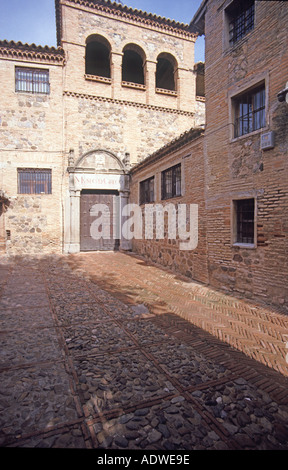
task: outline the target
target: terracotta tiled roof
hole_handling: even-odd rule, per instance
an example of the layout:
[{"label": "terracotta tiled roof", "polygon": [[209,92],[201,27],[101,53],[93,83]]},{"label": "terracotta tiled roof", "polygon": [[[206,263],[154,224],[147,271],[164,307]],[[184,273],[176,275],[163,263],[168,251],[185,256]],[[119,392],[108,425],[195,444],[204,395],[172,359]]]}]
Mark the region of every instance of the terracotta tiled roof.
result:
[{"label": "terracotta tiled roof", "polygon": [[[195,36],[195,33],[191,29],[188,24],[181,23],[173,20],[140,10],[134,9],[125,5],[107,0],[69,0],[70,3],[74,3],[81,6],[92,8],[126,18],[134,21],[138,21],[144,24],[156,27],[160,27],[167,30],[181,33],[187,36]],[[57,33],[58,44],[60,44],[61,32],[61,21],[60,0],[55,0]]]},{"label": "terracotta tiled roof", "polygon": [[58,48],[46,46],[42,46],[33,44],[24,44],[21,42],[17,42],[4,40],[0,40],[0,56],[15,57],[23,59],[37,59],[46,60],[59,63],[63,63],[65,59],[65,54],[62,48]]},{"label": "terracotta tiled roof", "polygon": [[194,127],[182,134],[178,137],[168,143],[140,162],[135,165],[131,170],[132,173],[136,172],[141,169],[171,153],[182,147],[188,143],[203,135],[204,135],[204,127]]}]

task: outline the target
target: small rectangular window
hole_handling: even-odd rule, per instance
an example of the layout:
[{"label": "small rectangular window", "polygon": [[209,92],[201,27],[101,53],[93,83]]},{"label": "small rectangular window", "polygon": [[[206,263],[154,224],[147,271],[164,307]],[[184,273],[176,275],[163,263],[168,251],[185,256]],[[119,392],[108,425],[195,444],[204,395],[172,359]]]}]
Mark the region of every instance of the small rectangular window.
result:
[{"label": "small rectangular window", "polygon": [[42,194],[40,193],[48,194],[52,194],[52,173],[51,169],[18,169],[18,194]]},{"label": "small rectangular window", "polygon": [[180,164],[166,170],[162,172],[162,182],[161,180],[162,186],[162,200],[174,197],[181,196],[181,164]]},{"label": "small rectangular window", "polygon": [[140,183],[140,204],[142,204],[154,202],[154,176],[152,177],[147,179],[141,182]]},{"label": "small rectangular window", "polygon": [[28,68],[20,67],[16,67],[15,72],[15,88],[16,92],[28,93],[37,94],[50,94],[49,71],[50,70]]},{"label": "small rectangular window", "polygon": [[254,28],[255,4],[255,0],[235,0],[226,10],[229,26],[229,41],[230,45],[234,45],[238,41]]},{"label": "small rectangular window", "polygon": [[236,228],[236,232],[234,238],[235,243],[251,244],[255,244],[255,201],[252,197],[251,199],[247,199],[239,200],[234,201],[235,215]]},{"label": "small rectangular window", "polygon": [[266,126],[265,98],[265,87],[263,84],[262,86],[249,92],[245,93],[233,98],[234,116],[235,114],[234,127],[234,137],[236,138],[262,128]]}]

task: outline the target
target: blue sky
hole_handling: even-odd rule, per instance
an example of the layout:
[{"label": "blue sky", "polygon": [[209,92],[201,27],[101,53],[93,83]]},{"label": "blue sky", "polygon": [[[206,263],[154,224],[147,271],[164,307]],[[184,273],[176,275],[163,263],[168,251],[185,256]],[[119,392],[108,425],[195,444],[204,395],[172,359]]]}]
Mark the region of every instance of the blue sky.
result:
[{"label": "blue sky", "polygon": [[[0,0],[0,39],[19,41],[26,43],[40,45],[56,46],[56,34],[55,17],[54,0]],[[121,2],[130,7],[162,16],[184,23],[189,23],[200,5],[202,0],[126,0]],[[195,62],[204,61],[204,37],[197,38],[195,50]]]}]

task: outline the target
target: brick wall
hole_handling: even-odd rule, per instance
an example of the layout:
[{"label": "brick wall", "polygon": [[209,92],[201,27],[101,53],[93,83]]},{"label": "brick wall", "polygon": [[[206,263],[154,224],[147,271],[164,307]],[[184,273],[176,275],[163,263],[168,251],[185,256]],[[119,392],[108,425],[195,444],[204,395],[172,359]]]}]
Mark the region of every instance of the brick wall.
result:
[{"label": "brick wall", "polygon": [[[153,176],[155,182],[154,191],[155,197],[152,205],[161,204],[164,208],[166,204],[171,204],[177,208],[179,204],[185,204],[187,208],[187,216],[186,223],[187,231],[191,230],[189,212],[190,204],[198,205],[198,243],[196,248],[192,250],[181,249],[178,227],[178,221],[176,238],[169,238],[168,225],[168,218],[166,214],[164,238],[156,238],[156,217],[154,217],[154,234],[153,239],[147,239],[144,232],[145,222],[145,205],[141,205],[143,216],[143,236],[141,240],[133,239],[133,250],[153,261],[203,283],[208,283],[206,232],[206,222],[204,188],[203,141],[201,130],[192,130],[173,142],[151,156],[145,161],[132,169],[132,177],[130,201],[139,204],[139,194],[140,182]],[[163,200],[161,198],[161,172],[177,164],[181,164],[181,196]]]},{"label": "brick wall", "polygon": [[[206,101],[206,127],[204,152],[206,175],[207,232],[209,267],[209,281],[211,285],[249,297],[261,299],[288,308],[288,292],[287,288],[288,270],[287,252],[288,248],[288,172],[288,110],[287,103],[278,103],[277,93],[284,88],[287,80],[288,60],[287,35],[288,7],[287,2],[255,2],[255,28],[232,46],[228,45],[225,29],[225,3],[214,0],[209,0],[205,17],[206,69],[205,81]],[[264,129],[255,131],[238,138],[233,137],[233,98],[242,91],[261,82],[265,83],[266,97],[266,124]],[[232,213],[232,199],[255,197],[257,206],[257,246],[252,249],[242,246],[234,246],[231,234],[233,222]],[[275,147],[270,150],[260,150],[260,138],[263,131],[275,131]]]},{"label": "brick wall", "polygon": [[[0,41],[0,80],[4,91],[0,98],[1,178],[1,189],[11,202],[8,212],[1,216],[0,240],[6,239],[6,252],[13,253],[57,252],[62,251],[63,233],[69,233],[70,226],[62,226],[70,207],[69,194],[68,156],[71,148],[76,161],[87,152],[97,148],[112,152],[123,160],[126,152],[130,153],[131,163],[136,163],[189,128],[197,121],[203,121],[204,108],[196,104],[194,61],[194,44],[197,36],[186,26],[142,12],[135,12],[122,5],[103,2],[89,3],[76,0],[56,0],[57,37],[60,49],[4,41]],[[97,34],[101,36],[111,45],[111,79],[105,80],[86,75],[85,64],[86,42],[88,37]],[[19,195],[17,185],[17,168],[48,168],[52,170],[52,195]],[[15,92],[15,65],[26,67],[49,69],[50,87],[49,95]],[[145,87],[122,82],[122,59],[124,46],[132,43],[141,49],[144,55]],[[176,92],[170,93],[155,89],[155,76],[157,57],[162,51],[175,57]],[[9,231],[10,239],[6,236]]]},{"label": "brick wall", "polygon": [[[61,252],[62,240],[62,212],[61,205],[63,184],[63,171],[65,163],[62,152],[62,64],[55,64],[54,59],[49,60],[40,57],[30,60],[25,58],[21,59],[15,57],[16,49],[7,51],[3,48],[2,53],[8,52],[0,61],[0,80],[3,87],[0,100],[0,130],[1,164],[0,181],[1,189],[10,202],[9,208],[1,217],[1,235],[5,242],[5,250],[9,254],[44,253]],[[50,88],[50,94],[38,94],[15,92],[15,66],[49,69]],[[52,194],[19,194],[18,190],[17,173],[17,168],[52,169]],[[31,56],[35,53],[30,51]]]},{"label": "brick wall", "polygon": [[[200,145],[192,139],[188,146],[183,145],[176,150],[168,147],[160,159],[148,157],[145,164],[132,169],[132,200],[137,201],[139,197],[137,190],[140,181],[153,175],[159,180],[161,171],[171,165],[181,161],[184,169],[185,193],[180,200],[189,203],[198,201],[200,210],[199,225],[199,251],[181,253],[177,242],[168,247],[167,241],[134,241],[133,249],[155,261],[202,282],[206,282],[215,288],[258,301],[264,302],[288,311],[288,290],[287,286],[288,272],[288,172],[288,108],[286,102],[280,103],[277,98],[278,92],[284,88],[287,82],[288,59],[287,34],[288,6],[286,2],[255,2],[255,19],[254,28],[231,46],[227,37],[227,12],[223,9],[232,3],[209,0],[203,10],[205,19],[205,41],[206,45],[205,66],[206,128]],[[234,133],[235,113],[235,102],[241,94],[257,89],[258,85],[265,85],[265,125],[237,138]],[[255,200],[254,229],[254,243],[245,243],[237,241],[237,200]],[[271,131],[276,135],[274,148],[263,150],[260,146],[261,135]],[[190,147],[191,157],[183,158]]]}]

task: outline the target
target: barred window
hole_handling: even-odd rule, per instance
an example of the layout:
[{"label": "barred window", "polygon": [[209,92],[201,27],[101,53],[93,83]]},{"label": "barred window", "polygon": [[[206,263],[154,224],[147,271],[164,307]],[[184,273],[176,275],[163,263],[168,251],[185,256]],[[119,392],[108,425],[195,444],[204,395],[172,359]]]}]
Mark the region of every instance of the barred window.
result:
[{"label": "barred window", "polygon": [[237,97],[233,98],[234,107],[235,113],[235,119],[234,136],[235,138],[249,133],[256,130],[263,128],[266,124],[265,109],[265,85],[246,93],[242,94]]},{"label": "barred window", "polygon": [[162,200],[178,196],[181,196],[181,164],[179,164],[166,170],[162,172]]},{"label": "barred window", "polygon": [[238,243],[253,244],[255,239],[255,233],[254,235],[255,227],[255,201],[252,197],[251,199],[246,199],[234,201],[235,205],[236,213],[236,221],[237,225],[236,242]]},{"label": "barred window", "polygon": [[154,201],[154,177],[150,177],[150,178],[140,182],[140,204],[150,203]]},{"label": "barred window", "polygon": [[42,193],[47,194],[52,194],[52,173],[51,169],[18,169],[18,194],[40,194]]},{"label": "barred window", "polygon": [[226,12],[228,16],[229,26],[229,42],[233,45],[250,31],[254,28],[255,4],[255,0],[236,0],[227,8]]},{"label": "barred window", "polygon": [[15,88],[16,92],[30,93],[37,94],[50,94],[49,71],[50,70],[28,68],[20,67],[16,67],[15,72]]}]

